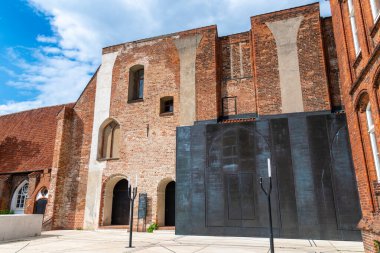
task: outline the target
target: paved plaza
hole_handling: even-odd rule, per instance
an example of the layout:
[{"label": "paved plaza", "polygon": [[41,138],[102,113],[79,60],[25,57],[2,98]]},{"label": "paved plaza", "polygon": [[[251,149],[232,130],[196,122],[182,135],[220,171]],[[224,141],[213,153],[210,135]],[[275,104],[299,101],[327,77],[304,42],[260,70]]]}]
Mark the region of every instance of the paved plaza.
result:
[{"label": "paved plaza", "polygon": [[[43,232],[42,236],[17,241],[5,242],[0,244],[0,253],[51,252],[68,252],[72,253],[79,252],[136,252],[159,253],[168,253],[172,252],[181,253],[204,253],[208,252],[213,253],[227,252],[236,253],[263,253],[269,251],[269,244],[268,239],[258,238],[224,237],[179,236],[174,235],[173,231],[159,231],[156,233],[134,233],[134,238],[133,242],[135,247],[131,249],[127,248],[128,242],[128,234],[126,230],[108,230],[86,231],[74,230],[76,231],[64,230],[54,231]],[[306,252],[310,253],[335,252],[364,252],[362,242],[356,242],[329,241],[309,240],[293,240],[275,239],[276,253],[295,252],[293,253]]]}]

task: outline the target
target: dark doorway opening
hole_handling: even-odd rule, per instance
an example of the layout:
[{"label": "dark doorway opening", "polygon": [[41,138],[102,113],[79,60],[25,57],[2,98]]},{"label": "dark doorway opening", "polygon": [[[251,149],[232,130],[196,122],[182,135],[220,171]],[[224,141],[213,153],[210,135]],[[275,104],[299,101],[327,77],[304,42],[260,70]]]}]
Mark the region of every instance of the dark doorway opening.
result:
[{"label": "dark doorway opening", "polygon": [[175,182],[173,181],[167,184],[165,191],[165,226],[175,226]]},{"label": "dark doorway opening", "polygon": [[114,188],[113,193],[112,212],[111,225],[128,225],[129,223],[129,209],[130,211],[129,201],[127,196],[128,190],[128,181],[124,179],[122,179],[116,184]]},{"label": "dark doorway opening", "polygon": [[34,213],[35,214],[44,214],[46,207],[47,203],[47,199],[46,198],[42,198],[42,199],[37,200],[35,204]]}]

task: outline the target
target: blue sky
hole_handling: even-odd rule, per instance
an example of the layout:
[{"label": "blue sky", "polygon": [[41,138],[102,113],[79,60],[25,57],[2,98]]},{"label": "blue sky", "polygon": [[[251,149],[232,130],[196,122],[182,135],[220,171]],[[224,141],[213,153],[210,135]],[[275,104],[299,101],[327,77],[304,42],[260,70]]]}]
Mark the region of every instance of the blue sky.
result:
[{"label": "blue sky", "polygon": [[[0,115],[50,105],[72,102],[76,100],[100,63],[102,47],[129,41],[217,23],[219,35],[225,35],[250,30],[250,16],[307,4],[319,1],[316,0],[160,0],[79,0],[2,0],[2,8],[0,8]],[[321,16],[330,16],[329,2],[321,0]]]}]

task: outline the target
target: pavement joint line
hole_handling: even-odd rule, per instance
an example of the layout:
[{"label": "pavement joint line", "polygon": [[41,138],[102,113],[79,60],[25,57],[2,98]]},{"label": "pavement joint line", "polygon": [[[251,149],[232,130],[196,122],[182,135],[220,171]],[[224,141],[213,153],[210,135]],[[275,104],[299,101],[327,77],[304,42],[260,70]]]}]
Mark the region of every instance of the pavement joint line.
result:
[{"label": "pavement joint line", "polygon": [[207,244],[206,246],[202,247],[202,248],[195,251],[193,253],[199,252],[209,247]]},{"label": "pavement joint line", "polygon": [[28,243],[18,250],[14,252],[17,253],[26,248],[30,243],[29,241]]},{"label": "pavement joint line", "polygon": [[176,253],[176,252],[162,245],[160,245],[161,247],[166,249],[167,250],[171,252]]}]

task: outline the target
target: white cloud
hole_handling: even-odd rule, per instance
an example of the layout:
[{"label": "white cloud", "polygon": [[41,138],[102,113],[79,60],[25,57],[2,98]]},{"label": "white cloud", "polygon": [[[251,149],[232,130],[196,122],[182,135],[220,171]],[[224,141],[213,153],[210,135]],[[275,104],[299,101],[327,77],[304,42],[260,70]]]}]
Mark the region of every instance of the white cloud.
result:
[{"label": "white cloud", "polygon": [[16,77],[16,75],[14,71],[6,67],[2,66],[0,66],[0,71],[5,73],[9,76],[14,77]]},{"label": "white cloud", "polygon": [[[102,47],[143,38],[214,24],[218,24],[218,31],[220,35],[225,35],[250,30],[250,16],[268,12],[316,2],[315,0],[182,0],[175,1],[163,0],[114,0],[110,1],[98,0],[27,0],[31,7],[48,17],[54,36],[48,36],[41,34],[35,39],[40,43],[40,47],[32,49],[24,49],[19,52],[19,48],[10,49],[8,53],[10,58],[23,72],[7,84],[19,88],[37,91],[38,95],[30,101],[20,102],[11,101],[0,106],[0,114],[13,112],[39,106],[44,106],[75,101],[100,63]],[[323,12],[328,12],[328,2],[322,1]],[[33,61],[25,62],[25,54],[33,55]]]},{"label": "white cloud", "polygon": [[42,35],[38,35],[36,39],[38,42],[45,43],[57,43],[57,38],[53,37],[49,37]]},{"label": "white cloud", "polygon": [[18,102],[10,101],[5,104],[1,105],[0,106],[0,115],[12,113],[20,111],[29,110],[27,109],[36,108],[42,106],[42,105],[41,101],[35,100],[33,101],[28,101]]},{"label": "white cloud", "polygon": [[61,49],[57,47],[53,47],[45,46],[47,47],[43,47],[42,49],[44,53],[51,54],[57,54],[61,53]]}]

